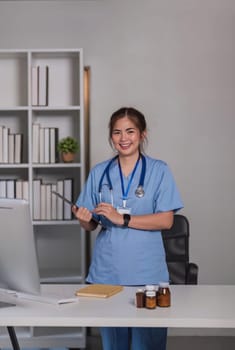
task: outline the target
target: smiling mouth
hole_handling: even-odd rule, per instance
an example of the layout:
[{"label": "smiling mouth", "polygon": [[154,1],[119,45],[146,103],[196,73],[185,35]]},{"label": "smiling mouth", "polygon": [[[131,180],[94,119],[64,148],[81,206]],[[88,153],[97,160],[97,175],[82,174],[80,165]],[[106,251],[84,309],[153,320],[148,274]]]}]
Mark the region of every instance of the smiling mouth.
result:
[{"label": "smiling mouth", "polygon": [[120,147],[124,149],[126,149],[130,147],[132,145],[129,143],[127,144],[119,144]]}]

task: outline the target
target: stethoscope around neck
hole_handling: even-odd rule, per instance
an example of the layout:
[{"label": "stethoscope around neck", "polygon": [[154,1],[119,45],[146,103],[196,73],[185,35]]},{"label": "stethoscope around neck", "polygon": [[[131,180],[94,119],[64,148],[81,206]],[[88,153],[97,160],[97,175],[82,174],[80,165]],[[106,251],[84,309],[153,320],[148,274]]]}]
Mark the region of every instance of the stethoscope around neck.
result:
[{"label": "stethoscope around neck", "polygon": [[[144,183],[146,172],[146,159],[144,155],[142,154],[140,154],[138,159],[137,161],[136,168],[141,157],[142,161],[142,167],[139,182],[135,192],[136,197],[141,198],[143,197],[145,193],[144,190]],[[110,176],[110,168],[113,162],[118,159],[118,155],[117,155],[110,160],[108,164],[104,170],[102,175],[100,179],[98,191],[99,191],[100,198],[101,200],[101,194],[103,181],[105,176],[106,176],[108,183],[109,189],[111,193],[112,195],[113,190],[113,187],[112,182]],[[113,205],[113,199],[111,204]],[[113,197],[111,194],[112,199]]]}]

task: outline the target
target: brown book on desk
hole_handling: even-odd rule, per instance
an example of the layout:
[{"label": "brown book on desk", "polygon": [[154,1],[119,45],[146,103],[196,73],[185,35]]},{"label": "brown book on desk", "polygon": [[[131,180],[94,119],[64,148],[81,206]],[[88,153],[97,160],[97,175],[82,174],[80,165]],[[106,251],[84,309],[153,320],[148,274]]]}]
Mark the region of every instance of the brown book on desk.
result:
[{"label": "brown book on desk", "polygon": [[78,290],[77,290],[75,294],[78,296],[92,297],[105,298],[106,298],[118,293],[118,292],[122,291],[123,287],[118,285],[97,284],[96,284],[91,284],[89,285]]}]

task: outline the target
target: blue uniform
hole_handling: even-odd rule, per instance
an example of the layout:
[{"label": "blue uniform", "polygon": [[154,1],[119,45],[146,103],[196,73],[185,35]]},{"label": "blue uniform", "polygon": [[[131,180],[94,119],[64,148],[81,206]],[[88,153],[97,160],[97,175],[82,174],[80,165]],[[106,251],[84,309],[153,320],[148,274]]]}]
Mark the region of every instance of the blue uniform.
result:
[{"label": "blue uniform", "polygon": [[[134,229],[127,227],[122,227],[115,225],[111,222],[103,217],[95,217],[100,220],[103,226],[97,237],[94,248],[92,260],[87,278],[87,281],[91,283],[98,283],[127,285],[140,285],[153,284],[157,285],[161,281],[168,281],[169,277],[165,257],[165,253],[160,231],[153,231]],[[139,162],[127,196],[126,206],[130,209],[132,215],[140,215],[170,211],[177,211],[183,207],[181,199],[171,172],[169,168],[165,162],[145,156],[146,162],[146,172],[144,180],[144,195],[141,199],[136,196],[135,191],[139,184],[142,166],[142,160]],[[113,161],[109,169],[109,173],[113,188],[111,193],[106,175],[104,177],[101,188],[101,193],[99,193],[99,184],[103,173],[109,162],[109,160],[96,165],[91,171],[85,186],[77,201],[77,206],[82,206],[92,210],[101,202],[111,203],[116,208],[123,206],[122,189],[118,165],[117,161]],[[125,190],[130,180],[131,173],[128,177],[123,177]],[[113,343],[110,347],[106,346],[105,349],[116,349]],[[139,349],[145,349],[142,345]],[[123,350],[123,345],[119,348]]]}]

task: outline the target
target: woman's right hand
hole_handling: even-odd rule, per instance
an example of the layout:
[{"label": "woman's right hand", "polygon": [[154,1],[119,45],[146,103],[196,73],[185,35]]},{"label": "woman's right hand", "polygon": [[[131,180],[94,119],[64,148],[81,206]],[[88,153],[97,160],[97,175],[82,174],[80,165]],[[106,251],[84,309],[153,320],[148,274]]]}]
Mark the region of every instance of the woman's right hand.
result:
[{"label": "woman's right hand", "polygon": [[83,207],[79,207],[79,208],[74,205],[73,207],[72,205],[72,211],[76,218],[81,222],[87,223],[91,221],[92,217],[92,215],[91,213],[87,208]]},{"label": "woman's right hand", "polygon": [[98,224],[93,220],[92,219],[92,214],[88,209],[84,207],[78,207],[74,205],[72,207],[72,211],[74,215],[79,221],[81,225],[85,230],[90,231],[95,230]]}]

